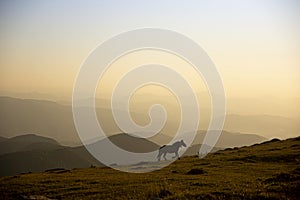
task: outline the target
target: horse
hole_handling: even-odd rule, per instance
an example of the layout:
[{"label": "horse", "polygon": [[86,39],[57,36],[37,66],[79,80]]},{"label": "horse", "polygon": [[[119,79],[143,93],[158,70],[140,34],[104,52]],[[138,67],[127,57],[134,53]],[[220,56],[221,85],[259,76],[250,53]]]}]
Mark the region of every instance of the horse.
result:
[{"label": "horse", "polygon": [[171,145],[162,145],[164,146],[160,147],[159,152],[157,158],[159,162],[162,154],[163,154],[163,158],[166,160],[167,160],[166,158],[166,154],[169,153],[175,153],[175,156],[171,158],[175,159],[174,158],[178,157],[180,160],[178,152],[180,147],[182,147],[180,146],[186,147],[186,145],[183,140],[180,141],[178,141]]}]

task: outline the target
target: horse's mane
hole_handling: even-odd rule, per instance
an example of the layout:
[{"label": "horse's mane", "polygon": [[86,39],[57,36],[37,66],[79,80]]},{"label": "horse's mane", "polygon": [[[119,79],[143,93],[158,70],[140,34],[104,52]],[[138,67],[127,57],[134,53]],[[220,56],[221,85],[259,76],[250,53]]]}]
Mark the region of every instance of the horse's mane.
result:
[{"label": "horse's mane", "polygon": [[[182,142],[178,141],[176,142],[169,146],[173,146],[181,143]],[[161,149],[165,147],[166,146],[168,145],[164,145],[159,148],[160,149]]]},{"label": "horse's mane", "polygon": [[180,143],[182,142],[180,141],[178,141],[174,143],[173,142],[172,146],[175,145],[179,144]]}]

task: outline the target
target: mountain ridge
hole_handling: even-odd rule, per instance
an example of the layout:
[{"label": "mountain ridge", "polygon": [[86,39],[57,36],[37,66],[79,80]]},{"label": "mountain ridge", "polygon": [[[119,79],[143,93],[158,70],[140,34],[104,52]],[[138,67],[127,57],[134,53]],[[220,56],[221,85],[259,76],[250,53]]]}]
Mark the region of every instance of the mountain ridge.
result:
[{"label": "mountain ridge", "polygon": [[[0,119],[1,123],[0,130],[0,136],[6,137],[10,137],[18,135],[22,133],[28,133],[32,132],[49,137],[54,138],[62,144],[70,146],[80,145],[81,142],[76,130],[73,119],[72,108],[71,106],[62,105],[58,103],[47,100],[25,100],[8,97],[0,97]],[[260,116],[255,116],[255,120],[252,116],[234,115],[228,115],[225,122],[224,129],[230,132],[253,133],[259,133],[264,135],[268,135],[268,139],[275,136],[280,138],[291,137],[289,135],[298,133],[299,125],[292,119],[279,116],[276,117],[268,115]],[[98,118],[106,133],[112,134],[120,132],[116,124],[112,122],[112,112],[108,109],[97,109]],[[271,119],[275,119],[275,121],[271,123]]]},{"label": "mountain ridge", "polygon": [[[54,169],[39,173],[29,173],[12,176],[0,177],[0,190],[3,199],[70,199],[75,197],[82,199],[201,199],[267,199],[271,200],[288,199],[299,199],[300,175],[299,161],[300,159],[300,137],[283,140],[275,139],[247,147],[233,148],[229,148],[212,153],[201,159],[196,156],[190,156],[184,157],[178,160],[164,168],[150,173],[141,174],[137,173],[125,173],[106,167],[92,167],[81,169]],[[127,166],[132,168],[143,167],[151,167],[152,163],[140,163],[137,165]]]},{"label": "mountain ridge", "polygon": [[[5,163],[0,166],[0,175],[10,175],[27,172],[38,172],[46,170],[50,168],[64,168],[68,169],[77,168],[85,168],[91,166],[104,166],[100,162],[93,157],[88,151],[85,146],[71,147],[61,145],[53,139],[32,134],[28,134],[7,139],[0,143],[0,163]],[[147,152],[159,150],[160,145],[143,138],[137,138],[123,133],[115,135],[111,136],[105,139],[99,140],[89,145],[88,149],[90,147],[102,145],[109,140],[116,145],[128,151],[135,152]],[[203,144],[196,144],[187,149],[183,156],[197,155],[200,147]],[[223,148],[214,147],[212,152],[215,152]]]}]

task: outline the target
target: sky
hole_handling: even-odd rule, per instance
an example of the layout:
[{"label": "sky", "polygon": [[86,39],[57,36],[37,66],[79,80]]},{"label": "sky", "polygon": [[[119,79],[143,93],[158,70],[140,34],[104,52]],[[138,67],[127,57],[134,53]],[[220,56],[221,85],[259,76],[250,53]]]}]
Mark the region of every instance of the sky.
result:
[{"label": "sky", "polygon": [[106,40],[117,34],[134,29],[148,27],[168,29],[184,34],[202,46],[215,64],[222,78],[227,98],[248,98],[268,99],[279,102],[285,101],[290,108],[300,106],[297,101],[300,97],[300,3],[296,0],[281,1],[277,0],[219,1],[166,0],[140,1],[136,0],[126,1],[107,0],[97,1],[60,1],[30,0],[26,1],[18,0],[0,1],[0,93],[28,93],[37,92],[52,95],[62,99],[71,99],[74,81],[82,63],[92,50]]}]

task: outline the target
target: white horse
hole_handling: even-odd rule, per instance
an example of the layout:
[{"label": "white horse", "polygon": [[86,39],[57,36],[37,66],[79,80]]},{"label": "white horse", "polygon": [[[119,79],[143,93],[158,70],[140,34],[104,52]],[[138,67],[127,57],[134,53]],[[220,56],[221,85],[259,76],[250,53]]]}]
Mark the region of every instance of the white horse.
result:
[{"label": "white horse", "polygon": [[163,158],[166,160],[167,160],[166,158],[166,154],[169,153],[175,153],[175,157],[174,155],[173,159],[177,157],[179,158],[179,156],[178,152],[180,147],[182,146],[186,147],[186,145],[183,140],[179,141],[178,141],[171,145],[165,145],[161,147],[160,146],[159,152],[157,158],[159,162],[162,154],[163,154]]}]

